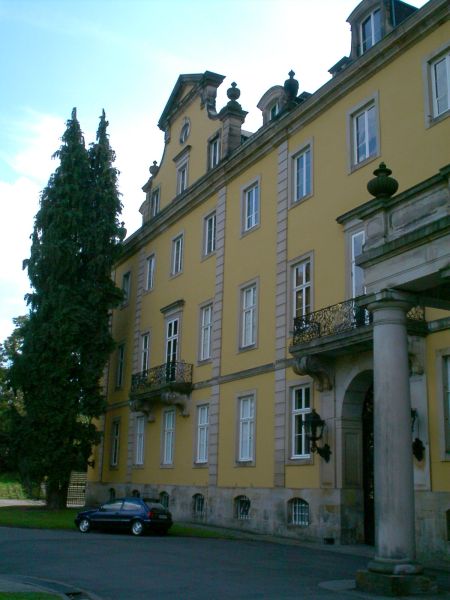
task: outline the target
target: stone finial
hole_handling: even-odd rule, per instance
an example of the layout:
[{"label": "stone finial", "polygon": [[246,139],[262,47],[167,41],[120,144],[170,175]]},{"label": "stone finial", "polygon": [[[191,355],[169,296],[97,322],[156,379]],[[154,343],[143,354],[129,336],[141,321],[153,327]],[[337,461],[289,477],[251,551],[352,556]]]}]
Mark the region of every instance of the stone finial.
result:
[{"label": "stone finial", "polygon": [[284,84],[284,90],[288,101],[291,101],[295,99],[297,95],[299,87],[299,83],[294,77],[295,73],[292,69],[288,74],[290,78],[286,80]]},{"label": "stone finial", "polygon": [[232,82],[231,86],[227,91],[227,95],[231,102],[235,102],[240,96],[241,91],[240,93],[239,87],[238,89],[237,86],[236,82]]},{"label": "stone finial", "polygon": [[378,199],[388,199],[395,194],[398,188],[398,180],[389,176],[393,173],[389,168],[388,169],[383,161],[373,173],[376,176],[368,182],[367,187],[369,193]]},{"label": "stone finial", "polygon": [[152,166],[149,167],[149,171],[152,176],[154,176],[158,173],[159,169],[159,168],[157,165],[157,161],[153,161],[153,162]]}]

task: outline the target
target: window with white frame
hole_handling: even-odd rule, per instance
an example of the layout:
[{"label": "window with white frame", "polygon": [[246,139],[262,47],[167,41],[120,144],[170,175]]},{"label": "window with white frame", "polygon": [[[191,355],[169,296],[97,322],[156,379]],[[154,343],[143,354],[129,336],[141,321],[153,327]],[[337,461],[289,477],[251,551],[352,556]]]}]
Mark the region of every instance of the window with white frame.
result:
[{"label": "window with white frame", "polygon": [[378,153],[378,124],[377,107],[375,102],[371,102],[360,110],[352,114],[352,140],[353,154],[352,159],[354,165],[358,165]]},{"label": "window with white frame", "polygon": [[120,423],[119,419],[112,420],[111,431],[111,445],[110,464],[114,467],[118,466],[119,460],[119,455],[120,433]]},{"label": "window with white frame", "polygon": [[444,427],[445,445],[445,449],[446,453],[450,453],[450,355],[443,356],[443,361],[442,365],[443,369],[443,391],[444,413]]},{"label": "window with white frame", "polygon": [[254,460],[254,445],[255,423],[255,398],[253,394],[239,398],[239,417],[238,446],[238,462],[249,462]]},{"label": "window with white frame", "polygon": [[199,360],[203,361],[211,359],[211,352],[212,330],[212,314],[213,308],[211,303],[201,308],[200,315],[200,345]]},{"label": "window with white frame", "polygon": [[433,117],[435,118],[440,116],[450,110],[450,52],[447,50],[445,54],[441,55],[430,63],[431,79],[432,105]]},{"label": "window with white frame", "polygon": [[377,9],[361,22],[360,29],[360,54],[364,53],[379,41],[381,40],[381,13],[380,9]]},{"label": "window with white frame", "polygon": [[303,317],[311,312],[312,279],[311,272],[311,261],[309,258],[300,262],[292,267],[292,305],[294,318],[297,317]]},{"label": "window with white frame", "polygon": [[177,194],[182,194],[188,186],[188,164],[187,160],[180,164],[177,168]]},{"label": "window with white frame", "polygon": [[135,445],[135,465],[144,465],[144,440],[145,424],[145,420],[144,416],[137,416],[135,424],[136,424]]},{"label": "window with white frame", "polygon": [[220,138],[221,137],[217,136],[211,140],[208,145],[209,164],[208,165],[210,170],[219,164],[220,158]]},{"label": "window with white frame", "polygon": [[150,215],[152,218],[156,216],[159,212],[160,208],[160,188],[156,188],[156,189],[152,191],[150,202]]},{"label": "window with white frame", "polygon": [[243,231],[245,232],[250,230],[260,224],[260,211],[259,188],[259,184],[257,183],[244,190],[243,203]]},{"label": "window with white frame", "polygon": [[121,388],[123,384],[124,377],[125,359],[125,344],[120,344],[117,349],[117,356],[116,379],[116,388]]},{"label": "window with white frame", "polygon": [[171,272],[172,275],[176,275],[182,271],[183,263],[183,242],[184,236],[181,234],[172,240],[172,249]]},{"label": "window with white frame", "polygon": [[131,273],[129,270],[128,272],[124,273],[122,277],[122,284],[123,300],[123,304],[125,304],[129,302],[131,286]]},{"label": "window with white frame", "polygon": [[175,409],[164,411],[163,416],[163,458],[162,463],[165,465],[172,465],[174,457],[174,445],[175,423]]},{"label": "window with white frame", "polygon": [[247,496],[241,495],[236,497],[234,502],[235,504],[235,515],[238,520],[248,520],[250,517],[250,508],[251,504],[250,500]]},{"label": "window with white frame", "polygon": [[214,212],[204,218],[204,240],[203,253],[205,257],[215,252],[216,248],[216,213]]},{"label": "window with white frame", "polygon": [[351,235],[351,273],[352,297],[354,298],[363,294],[365,290],[364,283],[364,270],[356,264],[356,258],[362,253],[365,240],[365,231],[360,231]]},{"label": "window with white frame", "polygon": [[168,493],[164,491],[162,491],[159,495],[159,500],[162,505],[167,509],[169,508],[170,498]]},{"label": "window with white frame", "polygon": [[149,365],[150,340],[150,333],[145,333],[141,335],[141,372],[144,372],[148,371]]},{"label": "window with white frame", "polygon": [[306,415],[311,412],[311,389],[309,385],[292,388],[291,393],[291,459],[310,458],[310,453],[304,427]]},{"label": "window with white frame", "polygon": [[155,266],[155,255],[153,254],[148,256],[146,260],[146,291],[152,290],[154,286]]},{"label": "window with white frame", "polygon": [[300,498],[293,498],[288,502],[289,520],[290,524],[305,527],[309,526],[310,522],[310,517],[309,504],[304,500]]},{"label": "window with white frame", "polygon": [[280,112],[280,106],[279,101],[276,101],[270,106],[269,111],[269,119],[270,121],[277,117]]},{"label": "window with white frame", "polygon": [[196,463],[206,463],[208,460],[208,439],[209,417],[209,406],[206,404],[198,407],[197,414],[197,444]]},{"label": "window with white frame", "polygon": [[294,165],[294,202],[297,202],[310,195],[312,190],[312,180],[311,157],[311,147],[307,146],[299,153],[293,157]]},{"label": "window with white frame", "polygon": [[241,291],[241,337],[240,344],[241,348],[246,348],[254,346],[256,344],[257,322],[257,286],[255,282],[250,285],[245,287]]}]

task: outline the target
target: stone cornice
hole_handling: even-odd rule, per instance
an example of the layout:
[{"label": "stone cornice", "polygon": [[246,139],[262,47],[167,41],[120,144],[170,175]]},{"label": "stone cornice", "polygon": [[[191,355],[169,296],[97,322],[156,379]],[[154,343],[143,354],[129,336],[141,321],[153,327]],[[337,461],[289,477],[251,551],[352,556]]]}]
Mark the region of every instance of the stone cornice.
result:
[{"label": "stone cornice", "polygon": [[359,86],[440,25],[448,20],[450,11],[447,0],[432,0],[404,21],[393,31],[371,49],[320,88],[306,100],[289,112],[260,129],[237,149],[232,155],[213,170],[201,177],[182,194],[176,197],[154,218],[146,223],[125,241],[121,262],[133,254],[140,245],[146,243],[158,235],[172,224],[224,187],[231,176],[235,179],[242,172],[258,161],[300,129],[315,119],[352,90]]}]

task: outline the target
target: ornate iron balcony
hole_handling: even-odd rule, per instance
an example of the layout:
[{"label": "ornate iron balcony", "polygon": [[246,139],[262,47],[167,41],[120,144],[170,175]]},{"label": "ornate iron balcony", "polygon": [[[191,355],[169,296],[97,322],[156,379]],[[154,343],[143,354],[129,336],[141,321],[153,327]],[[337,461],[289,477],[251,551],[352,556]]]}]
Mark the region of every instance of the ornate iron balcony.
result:
[{"label": "ornate iron balcony", "polygon": [[137,395],[154,391],[160,391],[162,388],[175,390],[181,393],[189,393],[192,388],[192,377],[193,365],[182,361],[171,361],[133,375],[131,385],[131,395]]},{"label": "ornate iron balcony", "polygon": [[[351,331],[361,327],[366,327],[372,323],[372,314],[365,308],[359,307],[359,301],[364,297],[360,296],[319,310],[294,319],[293,346],[307,343],[318,338],[335,335]],[[425,321],[424,307],[417,306],[411,309],[407,314],[408,321]]]}]

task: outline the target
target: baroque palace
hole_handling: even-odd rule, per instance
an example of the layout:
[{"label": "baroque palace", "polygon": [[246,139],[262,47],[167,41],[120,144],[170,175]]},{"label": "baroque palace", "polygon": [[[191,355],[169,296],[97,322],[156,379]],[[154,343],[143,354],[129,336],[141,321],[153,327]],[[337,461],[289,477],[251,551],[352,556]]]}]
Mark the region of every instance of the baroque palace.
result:
[{"label": "baroque palace", "polygon": [[125,241],[123,256],[113,275],[124,292],[124,302],[112,315],[112,330],[117,346],[106,373],[107,412],[99,425],[104,434],[88,476],[87,501],[93,503],[125,495],[158,498],[171,509],[175,520],[193,521],[320,542],[376,544],[376,561],[383,565],[406,564],[415,573],[415,554],[450,558],[450,36],[448,0],[431,0],[419,10],[398,0],[363,0],[349,16],[352,51],[330,68],[331,79],[313,94],[300,90],[292,70],[284,84],[269,88],[258,103],[263,125],[254,134],[244,130],[245,114],[236,82],[228,90],[228,103],[216,108],[216,93],[225,76],[210,72],[180,75],[158,122],[166,143],[160,164],[154,163],[143,189],[142,226]]}]

